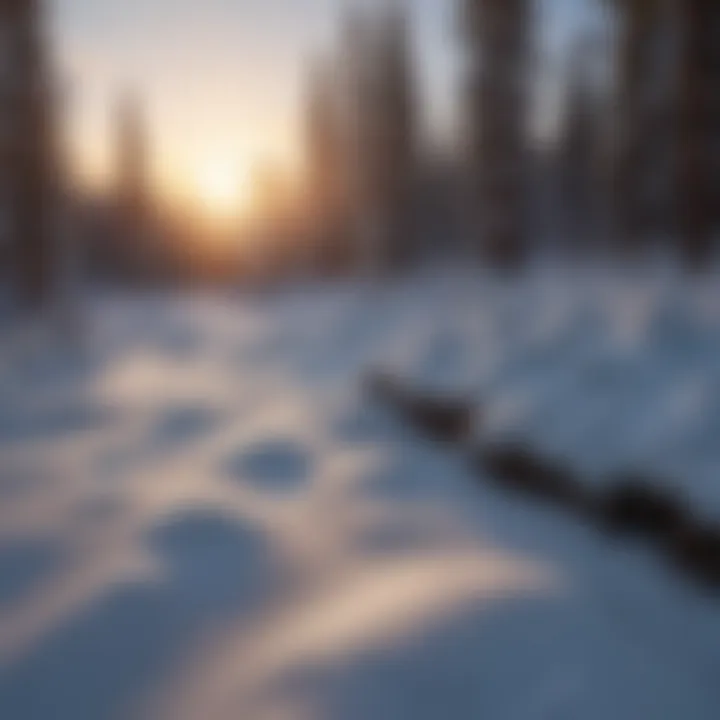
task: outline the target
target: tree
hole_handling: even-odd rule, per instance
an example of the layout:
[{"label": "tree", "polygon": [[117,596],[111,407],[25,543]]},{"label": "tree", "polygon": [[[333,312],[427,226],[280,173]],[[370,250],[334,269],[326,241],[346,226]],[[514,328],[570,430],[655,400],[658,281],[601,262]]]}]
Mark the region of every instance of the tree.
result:
[{"label": "tree", "polygon": [[319,62],[312,67],[309,77],[306,101],[306,154],[309,212],[312,228],[310,242],[314,265],[320,264],[323,269],[331,268],[343,263],[342,255],[347,255],[347,248],[343,248],[343,226],[346,219],[346,189],[347,181],[344,164],[337,79],[328,62]]},{"label": "tree", "polygon": [[619,38],[616,61],[618,125],[615,182],[616,212],[622,249],[633,255],[646,246],[652,231],[660,226],[662,220],[669,221],[667,209],[674,205],[674,193],[669,183],[662,181],[672,175],[676,142],[677,101],[675,44],[677,32],[672,16],[674,0],[613,0],[619,23]]},{"label": "tree", "polygon": [[680,4],[680,26],[682,31],[679,78],[679,140],[678,173],[679,215],[684,259],[691,265],[704,264],[712,250],[712,235],[717,230],[720,196],[718,185],[720,178],[720,103],[718,99],[720,87],[720,4],[716,0],[684,0]]},{"label": "tree", "polygon": [[42,7],[39,0],[7,0],[0,5],[0,26],[6,29],[4,36],[8,64],[5,75],[6,87],[2,88],[4,99],[3,107],[6,134],[3,138],[3,170],[7,177],[9,222],[15,261],[18,296],[23,304],[30,307],[42,306],[47,300],[52,290],[52,216],[55,185],[54,142],[52,116],[53,92],[42,32]]},{"label": "tree", "polygon": [[565,217],[573,249],[581,249],[588,239],[590,227],[592,223],[592,207],[595,191],[596,155],[599,136],[597,129],[598,120],[592,90],[577,51],[573,56],[574,65],[568,89],[560,145],[560,166],[563,185],[563,197],[566,210]]},{"label": "tree", "polygon": [[606,58],[601,37],[596,28],[581,34],[569,55],[569,76],[566,83],[566,94],[558,143],[558,164],[569,249],[587,252],[604,230],[602,218],[605,202],[608,137],[607,129],[609,97]]},{"label": "tree", "polygon": [[368,15],[351,10],[346,19],[344,37],[346,68],[341,90],[343,115],[348,204],[357,264],[368,270],[396,268],[409,261],[411,246],[411,208],[415,170],[416,141],[414,83],[409,21],[403,3],[395,2],[384,12]]},{"label": "tree", "polygon": [[462,18],[469,58],[468,99],[468,148],[471,190],[482,252],[491,263],[502,266],[517,266],[525,250],[524,214],[527,161],[527,139],[526,124],[528,99],[530,0],[464,0]]},{"label": "tree", "polygon": [[[712,233],[717,228],[720,170],[718,139],[720,132],[720,111],[717,100],[717,88],[720,81],[720,4],[711,0],[613,0],[620,22],[620,39],[617,62],[618,75],[619,145],[616,181],[618,214],[626,246],[634,249],[644,244],[652,218],[663,206],[662,201],[648,202],[648,186],[657,183],[657,178],[674,175],[674,187],[670,192],[680,231],[680,248],[685,261],[692,265],[701,264],[708,258],[712,249]],[[672,161],[658,167],[657,159],[663,152],[662,143],[666,139]],[[662,94],[658,100],[658,84]]]},{"label": "tree", "polygon": [[412,253],[412,229],[411,224],[413,189],[416,171],[416,138],[415,97],[412,56],[410,46],[408,18],[403,6],[395,3],[381,21],[379,31],[381,36],[378,45],[378,62],[375,81],[377,85],[375,114],[377,145],[377,159],[375,184],[383,227],[386,260],[390,267],[400,267],[408,261]]},{"label": "tree", "polygon": [[127,93],[120,98],[116,109],[117,139],[117,197],[119,206],[126,219],[133,223],[140,223],[147,211],[148,197],[147,187],[146,146],[145,130],[140,101],[133,94]]},{"label": "tree", "polygon": [[136,278],[141,275],[146,275],[151,269],[152,260],[150,256],[154,249],[150,247],[149,226],[150,201],[147,166],[147,145],[145,127],[141,102],[133,93],[125,92],[120,98],[115,109],[116,143],[116,203],[119,231],[113,253],[117,269]]}]

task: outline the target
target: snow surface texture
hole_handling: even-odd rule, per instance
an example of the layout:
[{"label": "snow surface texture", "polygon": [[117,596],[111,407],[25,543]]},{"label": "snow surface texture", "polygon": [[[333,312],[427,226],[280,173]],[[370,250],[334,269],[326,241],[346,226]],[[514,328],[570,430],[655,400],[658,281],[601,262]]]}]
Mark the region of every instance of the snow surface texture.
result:
[{"label": "snow surface texture", "polygon": [[596,484],[617,468],[642,467],[683,486],[704,517],[720,519],[720,284],[715,276],[690,284],[672,271],[658,267],[642,273],[538,269],[519,282],[448,273],[390,284],[292,288],[266,295],[101,297],[91,307],[82,348],[56,332],[19,344],[5,338],[0,359],[0,717],[15,720],[185,719],[190,720],[437,720],[475,718],[519,720],[715,719],[720,702],[720,604],[684,583],[644,546],[615,541],[561,512],[498,492],[476,479],[459,453],[421,443],[358,393],[360,373],[369,365],[392,367],[433,388],[470,389],[486,406],[484,437],[521,436],[543,451],[558,453]]}]

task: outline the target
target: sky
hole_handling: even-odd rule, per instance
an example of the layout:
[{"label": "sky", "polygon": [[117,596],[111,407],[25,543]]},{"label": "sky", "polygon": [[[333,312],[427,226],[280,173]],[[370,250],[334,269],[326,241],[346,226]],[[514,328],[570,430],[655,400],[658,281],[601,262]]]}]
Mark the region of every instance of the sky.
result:
[{"label": "sky", "polygon": [[[52,0],[51,26],[58,63],[66,87],[64,107],[73,157],[82,177],[97,182],[109,176],[113,154],[112,109],[123,92],[137,93],[144,105],[152,158],[153,175],[163,190],[189,192],[195,179],[208,169],[224,164],[246,174],[255,164],[272,163],[291,168],[299,165],[301,152],[303,78],[310,60],[331,52],[337,43],[338,15],[346,0]],[[410,0],[414,23],[419,82],[431,134],[447,133],[457,115],[460,76],[454,0]],[[557,62],[574,30],[588,19],[587,0],[539,0],[540,37],[553,62]],[[547,123],[557,102],[550,83],[541,92],[540,115]],[[364,0],[360,6],[378,4],[382,0]]]}]

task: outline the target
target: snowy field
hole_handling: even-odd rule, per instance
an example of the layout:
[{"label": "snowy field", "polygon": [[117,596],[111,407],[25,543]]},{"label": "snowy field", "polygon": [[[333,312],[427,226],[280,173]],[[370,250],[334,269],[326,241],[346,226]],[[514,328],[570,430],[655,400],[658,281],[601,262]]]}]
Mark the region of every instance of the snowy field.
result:
[{"label": "snowy field", "polygon": [[518,436],[571,461],[589,483],[600,483],[615,469],[642,467],[683,486],[703,517],[720,519],[720,277],[692,283],[660,266],[642,273],[535,271],[519,283],[448,273],[381,286],[357,284],[291,288],[260,294],[99,296],[88,311],[81,345],[64,332],[6,333],[0,348],[0,717],[9,720],[404,720],[561,720],[716,719],[720,708],[720,602],[686,583],[644,546],[613,540],[568,515],[492,489],[474,476],[460,452],[425,444],[368,403],[359,392],[359,376],[369,364],[397,368],[427,386],[468,391],[483,405],[481,437]]}]

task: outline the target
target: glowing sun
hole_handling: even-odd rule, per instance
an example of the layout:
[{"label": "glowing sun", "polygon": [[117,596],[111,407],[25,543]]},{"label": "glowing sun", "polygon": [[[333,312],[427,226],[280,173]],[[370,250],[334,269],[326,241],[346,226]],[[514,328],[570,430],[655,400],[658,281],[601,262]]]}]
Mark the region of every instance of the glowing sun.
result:
[{"label": "glowing sun", "polygon": [[247,173],[243,173],[241,169],[228,162],[218,161],[212,161],[203,166],[197,174],[196,179],[197,191],[199,198],[205,207],[216,216],[228,217],[238,214],[243,208],[248,198],[249,191]]}]

